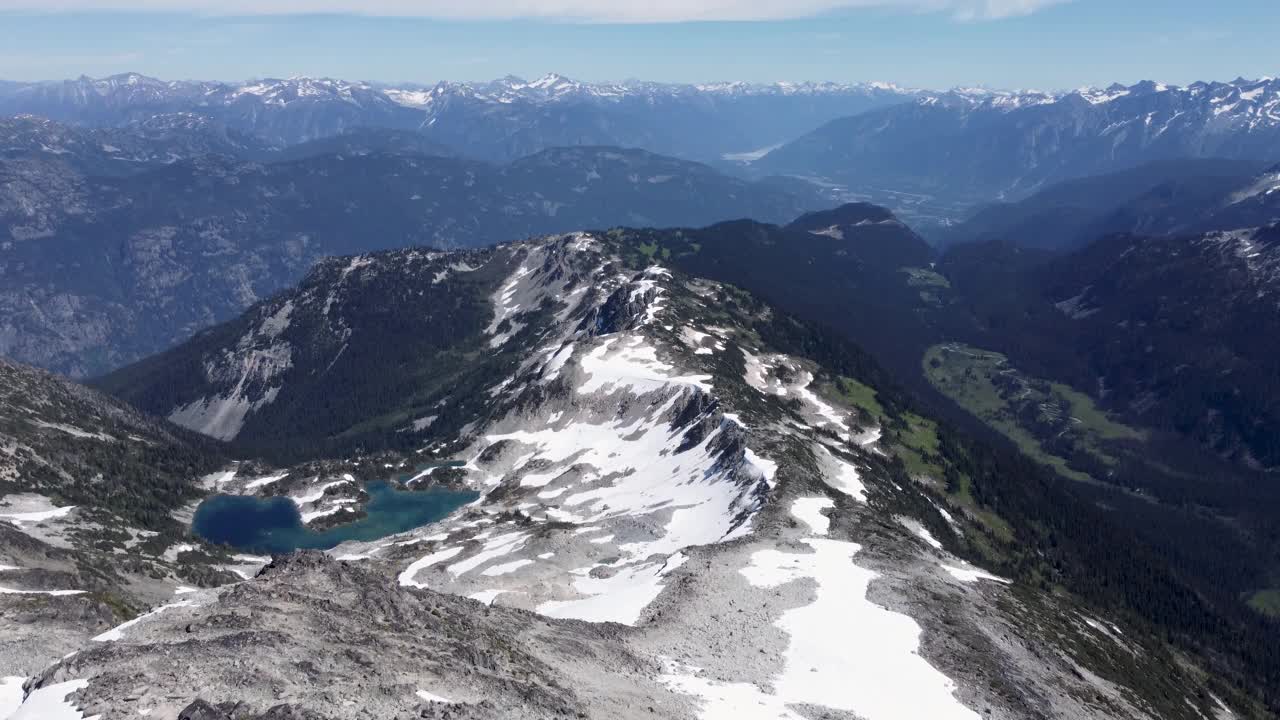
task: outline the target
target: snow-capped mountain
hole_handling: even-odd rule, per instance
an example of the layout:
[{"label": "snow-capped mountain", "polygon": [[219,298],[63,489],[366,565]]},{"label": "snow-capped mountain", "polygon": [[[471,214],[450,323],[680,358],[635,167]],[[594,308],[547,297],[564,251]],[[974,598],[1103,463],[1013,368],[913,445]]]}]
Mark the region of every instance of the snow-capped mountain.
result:
[{"label": "snow-capped mountain", "polygon": [[251,132],[280,145],[289,145],[339,134],[352,128],[373,127],[392,129],[409,129],[421,124],[420,114],[395,102],[384,93],[366,83],[355,83],[325,78],[268,79],[238,86],[222,85],[201,99],[191,111],[205,113],[226,126]]},{"label": "snow-capped mountain", "polygon": [[871,186],[976,202],[998,198],[1017,199],[1053,182],[1132,167],[1146,162],[1179,158],[1214,157],[1273,162],[1280,159],[1280,80],[1265,78],[1174,87],[1151,82],[1058,94],[1028,93],[1015,94],[955,91],[921,97],[913,102],[835,121],[766,155],[755,164],[761,171],[822,177],[856,188]]},{"label": "snow-capped mountain", "polygon": [[753,163],[763,170],[822,177],[857,187],[888,183],[893,190],[943,194],[946,185],[970,188],[966,192],[946,191],[945,195],[986,198],[1027,194],[1043,183],[1164,158],[1188,156],[1274,157],[1274,137],[1280,124],[1280,81],[1266,78],[1175,87],[1149,82],[1055,93],[964,88],[943,91],[911,90],[887,83],[719,83],[684,85],[647,82],[585,83],[554,74],[530,81],[512,76],[492,81],[386,86],[322,78],[265,79],[246,83],[167,82],[130,74],[95,80],[87,78],[56,83],[16,84],[0,89],[0,113],[29,113],[78,124],[119,125],[159,114],[190,112],[278,145],[290,145],[362,127],[421,131],[430,139],[472,157],[502,162],[559,145],[617,145],[693,159]]},{"label": "snow-capped mountain", "polygon": [[882,82],[858,83],[809,82],[797,83],[760,83],[732,82],[697,84],[672,84],[631,80],[619,83],[590,83],[577,81],[552,73],[532,81],[513,76],[486,82],[440,82],[433,86],[403,86],[386,88],[387,94],[410,107],[426,107],[439,98],[450,96],[469,96],[497,103],[587,101],[614,103],[640,98],[652,101],[673,97],[738,98],[757,96],[787,97],[820,96],[873,96],[877,94],[908,97],[922,92]]},{"label": "snow-capped mountain", "polygon": [[58,121],[93,126],[120,126],[161,114],[192,113],[204,116],[220,125],[257,136],[272,144],[287,145],[337,134],[349,128],[369,126],[403,129],[418,126],[421,114],[403,107],[367,84],[314,78],[268,79],[242,84],[182,81],[162,81],[134,74],[128,74],[99,79],[82,78],[70,81],[27,84],[0,93],[0,113],[37,115]]},{"label": "snow-capped mountain", "polygon": [[[27,698],[46,689],[86,712],[215,713],[235,699],[239,716],[254,717],[283,702],[295,714],[332,712],[339,698],[377,715],[527,718],[563,715],[698,718],[735,711],[788,719],[817,708],[869,718],[1194,718],[1224,701],[1181,665],[1164,662],[1160,642],[1136,627],[1121,627],[1063,593],[1047,593],[982,569],[979,547],[1015,547],[988,533],[973,500],[946,492],[942,477],[975,448],[940,441],[941,426],[909,410],[905,398],[847,375],[857,353],[731,286],[689,276],[667,265],[641,233],[575,233],[463,252],[394,251],[326,260],[301,286],[255,306],[244,317],[107,381],[114,389],[191,427],[276,453],[346,454],[358,447],[383,451],[346,462],[348,476],[335,481],[304,468],[258,477],[229,470],[209,480],[212,487],[364,507],[354,481],[391,473],[404,487],[463,486],[480,498],[436,524],[387,537],[341,543],[327,554],[278,559],[253,580],[183,595],[25,681]],[[1030,476],[1016,479],[1031,493],[1058,493]],[[1098,511],[1064,500],[1074,523]],[[179,644],[186,649],[182,665],[168,660]]]},{"label": "snow-capped mountain", "polygon": [[484,83],[443,82],[431,87],[395,88],[387,91],[394,99],[424,112],[423,131],[444,143],[476,156],[500,161],[557,145],[606,144],[639,147],[675,156],[709,160],[777,145],[830,119],[902,101],[917,93],[883,83],[861,84],[810,83],[765,85],[742,83],[679,85],[634,81],[619,83],[583,83],[554,74],[532,81],[511,77]]},{"label": "snow-capped mountain", "polygon": [[718,159],[723,153],[748,152],[784,142],[831,119],[898,102],[915,94],[885,83],[859,84],[820,83],[757,85],[741,83],[695,86],[640,82],[587,84],[553,74],[531,81],[510,77],[483,83],[442,82],[432,86],[389,87],[321,78],[265,79],[246,83],[170,82],[130,74],[104,78],[15,85],[0,89],[0,114],[28,113],[77,124],[116,126],[160,113],[191,112],[204,115],[220,124],[284,146],[317,139],[362,126],[401,130],[421,128],[429,137],[476,158],[504,161],[559,145],[616,145],[705,160]]}]

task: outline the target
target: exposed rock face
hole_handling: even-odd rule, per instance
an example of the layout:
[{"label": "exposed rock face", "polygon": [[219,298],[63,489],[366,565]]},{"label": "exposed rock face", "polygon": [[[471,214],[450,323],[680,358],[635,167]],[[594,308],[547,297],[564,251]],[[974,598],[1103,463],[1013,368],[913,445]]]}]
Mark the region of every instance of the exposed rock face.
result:
[{"label": "exposed rock face", "polygon": [[[498,717],[523,718],[574,717],[589,711],[619,717],[649,717],[648,708],[628,708],[631,700],[662,691],[652,678],[657,668],[625,650],[615,626],[553,622],[522,611],[485,608],[475,601],[429,591],[399,588],[375,572],[319,553],[301,553],[269,564],[254,581],[195,596],[195,605],[168,610],[127,632],[124,639],[83,650],[67,665],[39,676],[33,685],[53,684],[81,671],[92,671],[89,690],[81,692],[80,705],[87,713],[148,710],[158,717],[232,718],[389,717],[408,712],[421,717]],[[176,668],[170,657],[182,657]]]}]

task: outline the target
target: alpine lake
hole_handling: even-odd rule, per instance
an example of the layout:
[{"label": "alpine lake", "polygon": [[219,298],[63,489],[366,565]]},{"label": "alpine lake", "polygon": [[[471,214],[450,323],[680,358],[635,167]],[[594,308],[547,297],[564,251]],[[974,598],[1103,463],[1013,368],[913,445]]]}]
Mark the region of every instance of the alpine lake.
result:
[{"label": "alpine lake", "polygon": [[[356,521],[322,530],[312,530],[303,523],[298,506],[288,497],[260,497],[222,494],[208,497],[197,507],[192,524],[192,532],[210,543],[227,545],[244,552],[278,554],[305,549],[329,549],[348,541],[371,541],[424,526],[444,518],[458,508],[477,499],[479,492],[436,487],[418,491],[401,490],[391,481],[379,480],[365,483],[364,488],[370,498],[365,508],[366,516]],[[452,467],[455,463],[437,463],[435,467]],[[425,465],[416,469],[415,474],[434,465]],[[412,477],[405,473],[398,481]]]}]

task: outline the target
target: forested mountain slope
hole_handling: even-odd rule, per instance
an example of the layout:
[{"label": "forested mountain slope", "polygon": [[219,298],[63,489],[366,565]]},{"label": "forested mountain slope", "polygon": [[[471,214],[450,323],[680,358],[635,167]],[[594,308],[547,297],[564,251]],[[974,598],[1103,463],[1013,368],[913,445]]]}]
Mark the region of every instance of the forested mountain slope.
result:
[{"label": "forested mountain slope", "polygon": [[505,166],[402,151],[383,153],[378,137],[361,136],[354,146],[333,145],[340,152],[266,164],[210,154],[111,177],[88,175],[82,165],[96,166],[74,147],[55,154],[37,152],[0,163],[0,354],[75,376],[95,375],[165,348],[300,279],[314,262],[323,256],[419,244],[462,248],[545,232],[623,224],[683,226],[749,216],[785,221],[822,202],[801,188],[752,183],[722,175],[709,167],[637,151],[603,147],[550,150]]},{"label": "forested mountain slope", "polygon": [[214,442],[143,414],[113,399],[48,373],[0,359],[0,627],[0,675],[33,674],[100,633],[173,594],[175,586],[224,581],[230,576],[214,566],[212,557],[168,551],[187,535],[185,526],[172,515],[204,495],[198,478],[225,463]]}]

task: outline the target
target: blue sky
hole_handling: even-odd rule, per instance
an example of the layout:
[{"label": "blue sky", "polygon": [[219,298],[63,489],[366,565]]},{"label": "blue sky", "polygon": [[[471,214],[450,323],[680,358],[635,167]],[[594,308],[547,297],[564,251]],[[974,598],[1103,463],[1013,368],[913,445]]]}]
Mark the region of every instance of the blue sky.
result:
[{"label": "blue sky", "polygon": [[[239,79],[307,74],[369,80],[430,82],[441,79],[488,79],[511,73],[531,77],[554,71],[584,80],[648,79],[666,81],[885,80],[918,87],[938,88],[959,85],[1053,89],[1151,79],[1174,83],[1280,74],[1280,54],[1273,50],[1280,24],[1280,2],[1269,0],[795,0],[476,0],[464,2],[437,0],[223,0],[120,0],[108,4],[94,0],[0,0],[0,78],[30,80],[137,71],[164,78]],[[356,6],[378,15],[354,15]]]}]

